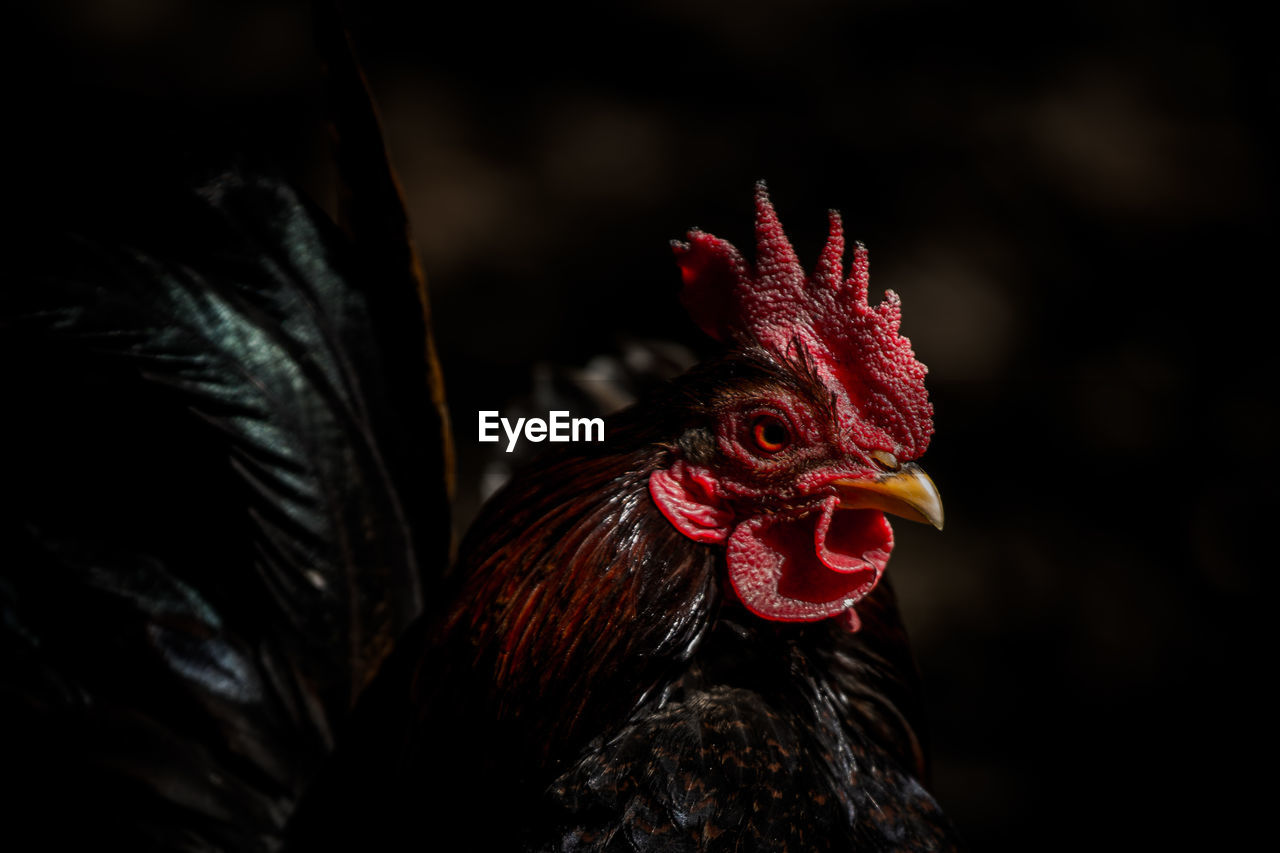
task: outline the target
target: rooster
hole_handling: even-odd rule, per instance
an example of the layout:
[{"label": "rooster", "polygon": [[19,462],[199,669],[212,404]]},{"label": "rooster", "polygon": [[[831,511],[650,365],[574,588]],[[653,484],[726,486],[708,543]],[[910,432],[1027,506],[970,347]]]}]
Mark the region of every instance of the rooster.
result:
[{"label": "rooster", "polygon": [[294,828],[298,847],[418,841],[546,851],[953,849],[954,833],[921,782],[926,766],[913,664],[884,570],[895,542],[886,514],[943,527],[937,489],[914,461],[925,452],[933,428],[922,366],[900,333],[897,295],[869,305],[867,251],[858,244],[846,278],[841,219],[832,212],[829,237],[812,274],[805,275],[762,185],[756,189],[755,268],[728,242],[696,230],[674,247],[684,278],[683,302],[700,327],[727,347],[723,355],[670,382],[612,420],[606,442],[554,454],[523,471],[487,504],[461,545],[450,594],[399,649],[369,693],[337,761],[313,792]]},{"label": "rooster", "polygon": [[839,218],[812,274],[806,277],[761,186],[754,268],[728,243],[698,231],[676,246],[690,315],[727,350],[610,419],[608,440],[551,455],[525,469],[491,500],[466,537],[447,581],[449,438],[424,298],[400,200],[359,71],[331,19],[324,31],[343,189],[343,231],[274,176],[220,170],[190,192],[166,193],[90,234],[51,237],[39,229],[25,247],[35,263],[0,288],[0,362],[14,453],[0,487],[0,725],[17,734],[0,773],[17,795],[7,816],[15,837],[40,837],[42,847],[116,846],[132,850],[473,849],[587,851],[951,849],[955,836],[928,793],[915,673],[884,570],[894,541],[885,513],[942,526],[937,490],[916,466],[932,430],[923,369],[900,334],[897,298],[869,305],[866,251],[858,246],[846,278]]}]

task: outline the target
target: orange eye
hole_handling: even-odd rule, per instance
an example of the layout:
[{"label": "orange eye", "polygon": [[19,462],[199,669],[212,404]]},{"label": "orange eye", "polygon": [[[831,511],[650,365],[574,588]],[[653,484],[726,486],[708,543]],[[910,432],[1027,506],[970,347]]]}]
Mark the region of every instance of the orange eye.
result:
[{"label": "orange eye", "polygon": [[765,415],[756,419],[752,428],[752,436],[757,446],[762,450],[769,453],[775,453],[784,449],[790,443],[790,434],[788,428],[779,418]]}]

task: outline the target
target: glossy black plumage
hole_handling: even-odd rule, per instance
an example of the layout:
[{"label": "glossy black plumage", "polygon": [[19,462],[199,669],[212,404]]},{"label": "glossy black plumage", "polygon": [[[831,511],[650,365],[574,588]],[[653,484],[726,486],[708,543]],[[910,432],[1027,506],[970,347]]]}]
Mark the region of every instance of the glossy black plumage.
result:
[{"label": "glossy black plumage", "polygon": [[24,789],[17,812],[39,822],[78,802],[83,821],[50,821],[44,835],[116,839],[140,848],[253,850],[272,846],[298,795],[331,748],[337,726],[401,629],[418,613],[424,566],[417,543],[440,538],[424,500],[406,504],[399,482],[435,483],[444,500],[438,450],[408,443],[415,410],[400,406],[392,389],[423,377],[388,364],[375,334],[384,297],[352,282],[371,276],[327,219],[278,181],[228,172],[186,193],[162,196],[143,218],[118,222],[105,237],[57,236],[27,247],[43,260],[38,275],[7,282],[0,302],[9,466],[3,485],[2,704],[6,731],[22,735],[3,772]]},{"label": "glossy black plumage", "polygon": [[549,786],[546,824],[538,830],[539,850],[711,851],[716,850],[951,850],[953,833],[935,803],[916,779],[912,765],[896,759],[850,700],[856,696],[878,702],[878,713],[894,713],[893,707],[846,671],[844,685],[831,669],[833,649],[845,645],[851,662],[862,652],[855,643],[824,627],[782,633],[722,617],[684,672],[638,709],[624,726],[591,746]]},{"label": "glossy black plumage", "polygon": [[232,166],[179,181],[117,175],[120,198],[42,199],[41,211],[20,225],[0,293],[0,382],[5,392],[4,445],[10,453],[0,490],[0,722],[13,744],[0,769],[12,798],[4,805],[12,837],[38,839],[42,849],[115,843],[132,850],[275,850],[298,799],[328,755],[350,708],[441,575],[450,548],[448,435],[423,286],[371,102],[330,4],[315,5],[341,188],[341,228],[273,174]]}]

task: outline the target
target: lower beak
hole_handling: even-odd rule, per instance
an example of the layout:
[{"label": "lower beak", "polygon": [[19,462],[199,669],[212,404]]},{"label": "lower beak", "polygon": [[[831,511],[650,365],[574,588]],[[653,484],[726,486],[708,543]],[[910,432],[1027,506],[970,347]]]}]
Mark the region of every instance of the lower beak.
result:
[{"label": "lower beak", "polygon": [[931,524],[939,530],[943,529],[944,516],[942,504],[936,486],[925,472],[909,462],[899,470],[870,479],[839,479],[832,481],[840,496],[839,508],[862,508],[877,509],[909,520]]}]

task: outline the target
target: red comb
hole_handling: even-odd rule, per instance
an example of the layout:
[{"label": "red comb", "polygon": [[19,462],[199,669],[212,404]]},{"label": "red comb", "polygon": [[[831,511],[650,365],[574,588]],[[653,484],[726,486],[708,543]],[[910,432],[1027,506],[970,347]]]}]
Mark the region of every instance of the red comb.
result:
[{"label": "red comb", "polygon": [[731,243],[701,231],[690,231],[687,243],[673,242],[685,285],[681,300],[700,327],[719,341],[757,344],[785,358],[797,356],[795,346],[803,346],[824,379],[832,380],[851,406],[848,428],[868,446],[892,450],[903,461],[924,453],[932,431],[932,409],[923,383],[927,368],[915,358],[908,339],[899,335],[900,299],[890,290],[876,307],[868,303],[869,268],[866,248],[857,243],[848,277],[843,279],[844,237],[839,213],[831,211],[829,236],[812,275],[805,274],[769,200],[764,182],[756,187],[756,260],[754,273]]}]

